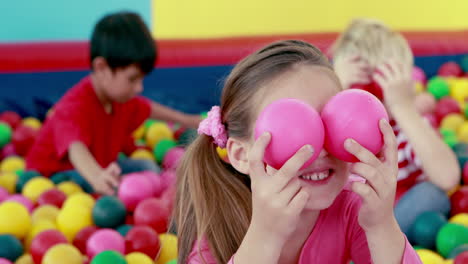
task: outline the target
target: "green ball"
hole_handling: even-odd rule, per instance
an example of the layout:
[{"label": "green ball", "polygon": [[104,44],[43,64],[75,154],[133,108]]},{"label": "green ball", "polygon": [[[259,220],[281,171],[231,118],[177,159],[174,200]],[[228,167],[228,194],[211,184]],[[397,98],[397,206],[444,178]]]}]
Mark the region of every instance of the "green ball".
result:
[{"label": "green ball", "polygon": [[0,258],[4,258],[14,262],[23,254],[24,250],[22,245],[20,241],[15,237],[11,235],[3,234],[4,235],[0,235]]},{"label": "green ball", "polygon": [[431,79],[430,79],[427,85],[427,89],[429,93],[430,93],[438,100],[445,96],[449,95],[450,90],[447,81],[439,77],[435,77]]},{"label": "green ball", "polygon": [[126,211],[125,205],[116,197],[112,196],[104,196],[97,200],[95,204],[92,212],[93,220],[96,226],[103,228],[116,228],[121,225],[125,223]]},{"label": "green ball", "polygon": [[466,119],[467,118],[468,120],[468,103],[465,103],[464,110],[464,114]]},{"label": "green ball", "polygon": [[412,249],[416,250],[425,249],[424,247],[417,245],[412,247],[414,248]]},{"label": "green ball", "polygon": [[156,145],[153,151],[156,159],[160,164],[163,161],[164,157],[169,150],[177,146],[177,144],[174,140],[168,139],[161,139]]},{"label": "green ball", "polygon": [[410,229],[410,235],[416,244],[428,249],[434,249],[436,244],[436,240],[437,234],[442,227],[447,223],[447,218],[443,214],[436,212],[424,212],[417,217]]},{"label": "green ball", "polygon": [[151,119],[149,119],[145,121],[144,125],[145,131],[147,131],[151,125],[152,125],[158,121]]},{"label": "green ball", "polygon": [[456,136],[456,133],[452,130],[444,128],[440,128],[439,130],[443,138],[444,136],[444,138],[447,137]]},{"label": "green ball", "polygon": [[57,185],[63,182],[70,181],[70,176],[65,173],[61,172],[59,173],[57,173],[51,176],[50,179],[55,185]]},{"label": "green ball", "polygon": [[[177,261],[177,259],[172,259],[174,260],[171,260],[165,264],[177,264],[178,259]],[[353,262],[349,263],[351,264]]]},{"label": "green ball", "polygon": [[0,148],[4,147],[6,144],[10,143],[12,136],[12,130],[10,126],[9,125],[2,122],[0,122]]},{"label": "green ball", "polygon": [[187,129],[180,135],[178,143],[182,146],[187,146],[191,144],[196,138],[198,135],[198,134],[197,130],[193,129]]},{"label": "green ball", "polygon": [[92,259],[91,264],[110,264],[108,263],[117,264],[127,264],[127,262],[125,259],[125,257],[118,252],[109,250],[105,250],[98,254]]},{"label": "green ball", "polygon": [[454,258],[463,252],[467,252],[468,250],[468,244],[463,244],[465,245],[461,245],[452,250],[448,256],[448,259],[456,259]]},{"label": "green ball", "polygon": [[28,181],[36,177],[40,177],[41,175],[40,173],[34,170],[28,170],[20,173],[18,173],[19,177],[16,185],[16,189],[17,193],[21,193],[24,186],[25,186]]},{"label": "green ball", "polygon": [[199,115],[203,118],[201,119],[204,119],[208,117],[208,112],[203,112]]},{"label": "green ball", "polygon": [[459,246],[463,244],[468,244],[468,228],[464,226],[457,224],[452,223],[448,223],[440,229],[437,235],[436,242],[436,246],[439,253],[445,258],[449,255],[452,250]]},{"label": "green ball", "polygon": [[464,72],[468,72],[468,55],[466,55],[461,59],[460,64],[460,65]]},{"label": "green ball", "polygon": [[447,136],[449,137],[444,137],[444,142],[449,146],[452,148],[457,144],[459,143],[457,136]]},{"label": "green ball", "polygon": [[130,225],[125,224],[120,226],[116,229],[117,233],[118,231],[124,238],[128,232],[134,227],[131,225]]}]

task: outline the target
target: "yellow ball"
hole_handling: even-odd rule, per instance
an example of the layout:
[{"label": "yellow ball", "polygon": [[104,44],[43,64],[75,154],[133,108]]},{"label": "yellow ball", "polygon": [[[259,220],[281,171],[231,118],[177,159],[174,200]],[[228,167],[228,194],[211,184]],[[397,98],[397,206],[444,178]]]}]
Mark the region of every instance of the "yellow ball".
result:
[{"label": "yellow ball", "polygon": [[161,245],[160,253],[157,259],[156,264],[165,264],[170,261],[177,258],[178,254],[177,249],[177,238],[175,235],[171,234],[160,234],[159,237]]},{"label": "yellow ball", "polygon": [[0,205],[0,233],[9,234],[13,235],[20,239],[24,238],[28,233],[31,227],[32,221],[27,209],[23,205],[16,202],[5,202]]},{"label": "yellow ball", "polygon": [[82,193],[77,193],[70,196],[66,199],[62,207],[62,211],[70,208],[83,207],[89,209],[87,210],[92,210],[95,204],[95,201],[93,197],[87,193],[81,192]]},{"label": "yellow ball", "polygon": [[420,82],[416,82],[415,85],[415,92],[418,94],[424,91],[425,90],[424,85]]},{"label": "yellow ball", "polygon": [[145,137],[147,145],[151,148],[153,148],[160,140],[165,139],[174,139],[173,134],[173,133],[167,124],[160,122],[156,122],[150,126],[147,132]]},{"label": "yellow ball", "polygon": [[58,215],[60,211],[58,208],[52,205],[43,205],[34,210],[34,211],[32,215],[32,219],[33,223],[35,223],[46,220],[55,223]]},{"label": "yellow ball", "polygon": [[464,116],[460,114],[452,113],[443,118],[442,122],[441,123],[441,128],[450,130],[455,131],[457,131],[459,127],[463,125],[465,121],[465,120]]},{"label": "yellow ball", "polygon": [[4,173],[0,174],[0,186],[6,189],[10,194],[14,194],[16,191],[16,184],[18,180],[18,176],[16,173],[12,173],[10,172],[8,173]]},{"label": "yellow ball", "polygon": [[133,159],[138,159],[155,161],[153,153],[145,149],[137,149],[132,153],[130,157]]},{"label": "yellow ball", "polygon": [[145,127],[143,123],[142,125],[141,125],[133,132],[132,137],[136,140],[142,139],[144,137],[145,131]]},{"label": "yellow ball", "polygon": [[424,249],[419,249],[421,250],[416,250],[416,252],[419,256],[421,260],[424,264],[443,264],[444,260],[441,256],[434,252],[430,250]]},{"label": "yellow ball", "polygon": [[452,259],[448,259],[444,261],[443,264],[453,264],[454,262],[454,260]]},{"label": "yellow ball", "polygon": [[35,237],[40,233],[47,230],[57,229],[57,228],[54,222],[47,220],[43,220],[33,223],[33,224],[31,229],[29,233],[26,238],[25,243],[26,249],[29,249],[32,242]]},{"label": "yellow ball", "polygon": [[0,171],[3,172],[12,172],[14,173],[20,170],[24,170],[25,168],[25,162],[23,158],[15,156],[11,156],[6,158],[5,158],[0,165]]},{"label": "yellow ball", "polygon": [[125,256],[125,258],[128,264],[154,264],[154,263],[151,258],[144,254],[139,252],[134,252],[129,254]]},{"label": "yellow ball", "polygon": [[460,224],[465,226],[468,227],[468,213],[461,213],[454,216],[449,219],[449,222],[454,223]]},{"label": "yellow ball", "polygon": [[57,217],[57,225],[59,229],[67,238],[71,242],[79,231],[84,228],[93,225],[92,216],[92,212],[89,208],[83,207],[69,207],[71,208],[62,209]]},{"label": "yellow ball", "polygon": [[41,122],[37,119],[32,117],[28,117],[28,118],[23,119],[22,124],[26,126],[30,127],[36,130],[38,130],[40,129],[42,125]]},{"label": "yellow ball", "polygon": [[457,136],[461,142],[466,143],[468,143],[468,121],[466,121],[459,127],[457,133],[458,131]]},{"label": "yellow ball", "polygon": [[15,264],[34,264],[33,260],[30,254],[26,254],[22,256],[16,260]]},{"label": "yellow ball", "polygon": [[48,250],[44,256],[42,260],[42,264],[65,264],[63,263],[72,264],[84,264],[84,258],[81,254],[79,250],[73,246],[68,244],[57,244]]},{"label": "yellow ball", "polygon": [[468,80],[466,79],[459,79],[455,81],[451,87],[450,92],[450,96],[452,97],[459,102],[464,102],[465,98],[467,98],[468,96]]},{"label": "yellow ball", "polygon": [[67,182],[63,182],[57,185],[57,189],[58,189],[64,193],[65,193],[67,197],[77,193],[82,193],[83,191],[81,187],[77,184],[73,182],[69,181],[65,181]]},{"label": "yellow ball", "polygon": [[224,160],[227,158],[227,150],[224,148],[217,147],[216,150],[220,158]]},{"label": "yellow ball", "polygon": [[49,190],[54,188],[54,183],[50,180],[48,178],[42,177],[37,177],[28,181],[24,187],[22,193],[24,196],[35,202],[36,202],[40,195],[45,192]]}]

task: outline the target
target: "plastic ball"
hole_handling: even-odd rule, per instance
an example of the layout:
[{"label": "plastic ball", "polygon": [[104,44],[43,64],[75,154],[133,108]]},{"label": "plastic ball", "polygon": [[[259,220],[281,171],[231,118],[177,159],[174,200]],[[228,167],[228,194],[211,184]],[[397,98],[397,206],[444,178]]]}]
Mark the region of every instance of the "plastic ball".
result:
[{"label": "plastic ball", "polygon": [[437,103],[436,100],[432,94],[426,92],[422,92],[416,96],[414,103],[416,108],[419,113],[425,115],[423,114],[431,113],[434,111]]},{"label": "plastic ball", "polygon": [[36,264],[33,261],[33,260],[30,254],[24,254],[26,255],[22,255],[20,258],[19,257],[15,263],[16,264]]},{"label": "plastic ball", "polygon": [[49,249],[42,259],[42,264],[61,264],[65,263],[70,264],[83,264],[84,259],[80,252],[76,248],[71,245],[67,244],[58,244]]},{"label": "plastic ball", "polygon": [[99,230],[98,228],[93,226],[89,226],[89,227],[84,228],[77,233],[73,241],[73,244],[81,253],[86,254],[87,247],[87,243],[89,239],[95,232]]},{"label": "plastic ball", "polygon": [[18,181],[18,175],[15,173],[10,173],[1,173],[0,176],[0,186],[4,188],[11,194],[15,193],[17,181]]},{"label": "plastic ball", "polygon": [[468,243],[468,228],[458,224],[448,223],[440,229],[436,239],[436,246],[438,251],[443,257],[447,257],[450,252],[455,248],[463,244]]},{"label": "plastic ball", "polygon": [[37,177],[27,182],[22,191],[23,195],[33,201],[36,202],[40,195],[49,190],[54,188],[54,185],[52,181],[47,178],[41,177]]},{"label": "plastic ball", "polygon": [[178,141],[179,145],[183,146],[187,146],[189,145],[197,138],[198,134],[196,129],[186,129],[182,132],[181,132],[178,138]]},{"label": "plastic ball", "polygon": [[412,78],[413,80],[418,82],[425,83],[426,81],[426,76],[425,72],[419,67],[415,66],[413,68],[412,74]]},{"label": "plastic ball", "polygon": [[50,177],[50,179],[53,183],[57,185],[63,182],[70,181],[70,176],[68,174],[64,173],[56,173]]},{"label": "plastic ball", "polygon": [[455,81],[450,90],[450,96],[452,97],[460,103],[463,103],[468,96],[468,80],[464,79],[459,79]]},{"label": "plastic ball", "polygon": [[79,231],[84,228],[93,225],[91,209],[84,207],[70,207],[72,208],[62,209],[57,217],[57,225],[60,231],[65,234],[65,235],[69,241],[73,241],[74,238]]},{"label": "plastic ball", "polygon": [[435,77],[431,79],[430,79],[427,86],[427,91],[430,93],[438,100],[448,95],[450,91],[448,82],[445,80],[439,77]]},{"label": "plastic ball", "polygon": [[464,185],[468,185],[468,166],[466,163],[464,167],[463,168],[463,172],[462,170],[463,175],[462,176],[462,180],[464,184]]},{"label": "plastic ball", "polygon": [[30,247],[30,252],[34,262],[37,263],[41,263],[44,256],[49,249],[58,244],[67,244],[68,242],[63,234],[56,230],[46,230],[37,235],[33,240]]},{"label": "plastic ball", "polygon": [[154,147],[154,155],[157,161],[157,162],[162,163],[163,160],[167,152],[173,148],[174,148],[178,145],[177,144],[173,139],[161,139]]},{"label": "plastic ball", "polygon": [[60,211],[58,208],[52,205],[44,205],[35,209],[32,215],[32,219],[33,223],[43,220],[47,220],[52,222],[55,223],[58,215]]},{"label": "plastic ball", "polygon": [[128,224],[124,224],[124,225],[118,227],[116,230],[118,232],[124,237],[126,236],[129,231],[133,228],[133,226]]},{"label": "plastic ball", "polygon": [[143,124],[143,126],[145,130],[145,132],[154,124],[158,122],[160,122],[153,119],[147,119]]},{"label": "plastic ball", "polygon": [[[178,263],[177,260],[178,259],[174,259],[170,261],[165,264],[177,264]],[[349,264],[354,264],[352,263],[351,263]]]},{"label": "plastic ball", "polygon": [[457,77],[463,75],[463,71],[461,67],[455,62],[452,61],[444,63],[438,70],[438,75],[444,77]]},{"label": "plastic ball", "polygon": [[125,255],[125,241],[123,237],[116,231],[111,229],[102,229],[95,232],[89,239],[87,243],[87,255],[92,259],[96,255],[104,251],[109,250],[113,250]]},{"label": "plastic ball", "polygon": [[380,101],[383,101],[384,99],[384,95],[383,90],[377,82],[373,81],[367,84],[355,84],[351,85],[350,89],[358,89],[366,91],[372,94],[377,97]]},{"label": "plastic ball", "polygon": [[451,211],[452,215],[455,215],[463,213],[468,213],[468,185],[462,187],[450,197],[452,207]]},{"label": "plastic ball", "polygon": [[17,153],[22,156],[26,156],[33,145],[35,141],[38,134],[38,130],[35,129],[28,126],[23,125],[19,125],[15,130],[13,133],[12,139],[12,143],[14,146]]},{"label": "plastic ball", "polygon": [[457,256],[454,261],[454,264],[468,264],[468,252],[463,252]]},{"label": "plastic ball", "polygon": [[459,143],[452,147],[452,148],[455,153],[456,156],[459,163],[460,168],[464,168],[465,165],[468,160],[468,144],[466,143]]},{"label": "plastic ball", "polygon": [[159,237],[161,244],[161,250],[158,258],[156,262],[158,264],[165,264],[170,261],[174,259],[177,259],[178,255],[177,246],[177,238],[175,235],[171,234],[160,234]]},{"label": "plastic ball", "polygon": [[136,252],[140,252],[145,254],[152,259],[156,257],[160,249],[160,243],[158,235],[153,229],[147,226],[135,226],[129,231],[125,237],[126,245],[127,246],[126,251],[127,253]]},{"label": "plastic ball", "polygon": [[16,156],[18,155],[15,150],[14,145],[11,143],[9,143],[4,146],[4,147],[0,149],[0,158],[6,158],[12,156]]},{"label": "plastic ball", "polygon": [[103,196],[97,201],[93,209],[93,220],[95,225],[102,228],[115,228],[121,225],[125,222],[126,213],[126,209],[124,204],[120,200],[113,196]]},{"label": "plastic ball", "polygon": [[37,118],[32,117],[28,117],[22,120],[22,125],[32,128],[36,130],[39,130],[41,128],[42,124]]},{"label": "plastic ball", "polygon": [[436,241],[436,237],[438,232],[447,222],[446,217],[440,213],[436,212],[424,212],[417,217],[412,226],[410,230],[411,236],[416,244],[421,246],[425,248],[435,248]]},{"label": "plastic ball", "polygon": [[57,185],[57,189],[61,190],[63,192],[69,197],[74,194],[81,193],[83,193],[83,191],[81,187],[77,184],[73,182],[69,181],[65,181]]},{"label": "plastic ball", "polygon": [[167,124],[159,122],[156,122],[149,127],[147,131],[145,139],[148,147],[153,148],[157,143],[163,139],[174,139],[173,134],[173,133]]},{"label": "plastic ball", "polygon": [[1,122],[0,123],[0,148],[3,148],[6,144],[10,143],[12,136],[12,132],[11,128],[8,124]]},{"label": "plastic ball", "polygon": [[468,143],[468,122],[465,121],[458,129],[457,137],[459,138],[460,142],[467,143]]},{"label": "plastic ball", "polygon": [[172,186],[174,186],[176,181],[177,176],[176,175],[176,171],[174,170],[166,170],[161,173],[162,189],[164,191],[171,187]]},{"label": "plastic ball", "polygon": [[4,201],[4,200],[8,198],[9,194],[9,193],[5,188],[1,187],[1,184],[0,186],[0,203]]},{"label": "plastic ball", "polygon": [[29,249],[32,242],[37,235],[44,231],[49,230],[58,230],[55,224],[56,223],[49,220],[42,220],[33,223],[31,230],[28,234],[25,240],[25,245],[27,249]]},{"label": "plastic ball", "polygon": [[4,201],[8,201],[15,202],[22,204],[28,211],[30,214],[33,210],[34,208],[34,203],[29,199],[20,194],[16,194],[11,196]]},{"label": "plastic ball", "polygon": [[128,264],[154,264],[154,263],[151,258],[150,258],[146,255],[138,252],[135,252],[128,254],[125,258]]},{"label": "plastic ball", "polygon": [[144,136],[145,132],[146,128],[145,130],[145,125],[144,124],[140,125],[132,134],[132,136],[135,140],[142,139]]},{"label": "plastic ball", "polygon": [[0,121],[8,124],[11,128],[15,129],[17,126],[21,124],[22,120],[21,116],[14,112],[10,111],[7,111],[0,114]]},{"label": "plastic ball", "polygon": [[464,124],[465,120],[464,116],[458,113],[451,113],[453,114],[449,114],[442,119],[441,124],[441,128],[447,129],[451,130],[456,131]]},{"label": "plastic ball", "polygon": [[461,59],[460,63],[460,67],[461,66],[464,72],[468,72],[468,55],[466,55]]},{"label": "plastic ball", "polygon": [[458,103],[455,99],[448,97],[444,97],[437,102],[436,108],[434,113],[438,120],[441,120],[446,116],[452,113],[461,113],[461,111],[460,107]]},{"label": "plastic ball", "polygon": [[424,249],[419,249],[421,250],[416,250],[416,252],[419,256],[423,264],[442,264],[444,260],[441,256],[434,252],[430,250]]},{"label": "plastic ball", "polygon": [[151,182],[145,177],[142,176],[137,173],[133,173],[124,177],[121,183],[118,191],[118,195],[119,199],[123,202],[128,211],[134,211],[137,205],[142,201],[153,196],[153,190]]},{"label": "plastic ball", "polygon": [[424,84],[420,83],[421,82],[416,82],[414,85],[414,89],[417,95],[418,94],[423,93],[425,91],[425,87]]},{"label": "plastic ball", "polygon": [[163,177],[156,173],[152,171],[143,171],[145,172],[140,172],[139,175],[143,177],[146,177],[151,184],[152,190],[152,196],[159,197],[164,190],[164,188]]},{"label": "plastic ball", "polygon": [[0,234],[10,234],[15,236],[19,239],[24,238],[30,230],[32,222],[28,211],[25,206],[19,203],[15,202],[3,202],[0,206]]},{"label": "plastic ball", "polygon": [[125,258],[121,253],[115,251],[109,250],[105,250],[107,251],[103,251],[95,256],[92,260],[90,264],[110,264],[108,263],[117,264],[128,264]]},{"label": "plastic ball", "polygon": [[154,229],[158,233],[163,233],[167,231],[168,223],[170,212],[168,207],[166,203],[159,199],[155,198],[151,198],[143,201],[136,207],[134,214],[134,220],[136,225],[145,225],[149,226]]},{"label": "plastic ball", "polygon": [[25,185],[31,180],[38,177],[41,177],[40,173],[36,171],[32,170],[26,170],[28,171],[23,171],[19,173],[19,177],[17,182],[16,191],[18,192],[22,192]]},{"label": "plastic ball", "polygon": [[[324,107],[321,114],[325,129],[325,149],[334,156],[342,160],[349,162],[354,162],[358,159],[344,149],[344,143],[346,139],[352,138],[370,151],[375,154],[379,152],[383,145],[383,137],[379,126],[379,122],[382,118],[388,120],[388,115],[382,103],[374,96],[364,91],[358,90],[346,90],[335,95]],[[310,129],[306,131],[315,131]]]},{"label": "plastic ball", "polygon": [[22,255],[24,250],[22,245],[20,241],[15,237],[11,235],[7,234],[0,234],[0,258],[2,258],[7,259],[11,261],[15,261]]},{"label": "plastic ball", "polygon": [[468,244],[465,244],[461,245],[452,250],[448,256],[449,259],[453,259],[461,253],[464,252],[468,252]]},{"label": "plastic ball", "polygon": [[146,149],[141,148],[136,150],[129,156],[133,159],[137,159],[148,160],[154,161],[155,159],[153,155],[150,151]]},{"label": "plastic ball", "polygon": [[[323,148],[324,138],[324,130],[322,121],[319,115],[315,109],[309,105],[297,99],[280,99],[265,107],[259,115],[256,121],[255,128],[255,137],[256,139],[266,132],[271,133],[271,140],[265,151],[264,159],[267,164],[276,169],[281,168],[285,162],[291,158],[299,149],[305,145],[311,145],[314,150],[314,154],[303,166],[304,168],[310,165],[318,156]],[[309,132],[314,130],[314,134]]]},{"label": "plastic ball", "polygon": [[228,155],[227,150],[228,149],[224,148],[217,147],[216,150],[218,155],[221,159],[227,161],[228,159]]},{"label": "plastic ball", "polygon": [[455,215],[449,219],[450,224],[451,223],[455,223],[458,224],[463,225],[468,228],[468,213],[463,213]]},{"label": "plastic ball", "polygon": [[68,197],[65,201],[63,205],[63,209],[65,209],[77,207],[83,207],[88,209],[91,210],[94,208],[96,202],[93,197],[89,194],[80,192],[82,193],[76,193]]},{"label": "plastic ball", "polygon": [[59,190],[54,188],[47,191],[46,191],[40,195],[37,201],[39,205],[46,205],[48,204],[53,205],[59,208],[61,208],[67,197],[63,192]]},{"label": "plastic ball", "polygon": [[167,152],[164,156],[162,164],[164,169],[176,169],[178,166],[185,152],[185,149],[181,147],[175,147],[171,149],[167,151]]},{"label": "plastic ball", "polygon": [[12,157],[8,157],[3,160],[0,165],[0,171],[3,172],[10,172],[14,173],[21,170],[24,170],[25,166],[25,162],[23,158],[16,156],[10,156]]}]

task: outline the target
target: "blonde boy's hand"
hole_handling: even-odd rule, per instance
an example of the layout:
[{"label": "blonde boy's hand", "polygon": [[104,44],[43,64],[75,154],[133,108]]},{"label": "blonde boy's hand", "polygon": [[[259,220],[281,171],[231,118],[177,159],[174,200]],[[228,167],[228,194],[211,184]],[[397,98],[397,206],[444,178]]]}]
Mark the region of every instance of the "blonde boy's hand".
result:
[{"label": "blonde boy's hand", "polygon": [[115,163],[112,163],[100,173],[94,177],[90,183],[95,191],[95,192],[106,195],[112,195],[116,192],[114,190],[118,187],[119,183],[119,177],[121,173],[120,167]]},{"label": "blonde boy's hand", "polygon": [[411,75],[411,69],[394,60],[391,60],[386,63],[378,66],[373,76],[374,80],[382,87],[385,99],[385,104],[390,111],[399,107],[413,106],[414,102],[415,94],[414,84]]},{"label": "blonde boy's hand", "polygon": [[358,56],[354,55],[352,56],[345,56],[337,57],[334,63],[334,69],[340,80],[344,89],[349,89],[354,84],[367,84],[371,82],[371,72],[368,63],[364,60]]}]

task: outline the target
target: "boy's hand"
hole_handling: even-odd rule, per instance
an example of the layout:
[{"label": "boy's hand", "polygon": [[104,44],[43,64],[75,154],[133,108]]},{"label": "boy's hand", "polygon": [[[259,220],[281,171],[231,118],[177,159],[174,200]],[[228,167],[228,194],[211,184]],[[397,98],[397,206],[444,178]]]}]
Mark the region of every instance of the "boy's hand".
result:
[{"label": "boy's hand", "polygon": [[345,144],[345,149],[355,156],[361,161],[352,165],[351,172],[364,177],[367,181],[366,183],[358,182],[352,183],[352,191],[358,194],[362,199],[362,205],[359,212],[359,222],[361,226],[366,232],[374,230],[383,230],[388,227],[392,227],[396,221],[393,212],[393,208],[395,196],[398,171],[397,145],[395,136],[391,127],[386,120],[381,120],[379,125],[384,138],[384,145],[381,158],[377,157],[358,143],[352,140],[348,139]]},{"label": "boy's hand", "polygon": [[119,184],[119,179],[121,172],[120,167],[114,162],[109,165],[108,167],[103,170],[92,180],[91,184],[94,190],[98,193],[106,195],[113,195],[115,192],[115,188],[117,188]]},{"label": "boy's hand", "polygon": [[411,75],[411,71],[410,67],[406,67],[400,63],[399,63],[394,60],[390,60],[390,61],[377,67],[377,71],[373,75],[374,80],[382,87],[385,99],[385,104],[390,111],[402,106],[412,106],[414,103],[415,93],[414,84]]},{"label": "boy's hand", "polygon": [[354,84],[367,84],[371,82],[371,75],[369,66],[367,62],[359,57],[360,56],[348,56],[338,57],[334,63],[334,69],[340,80],[344,89],[349,89]]}]

